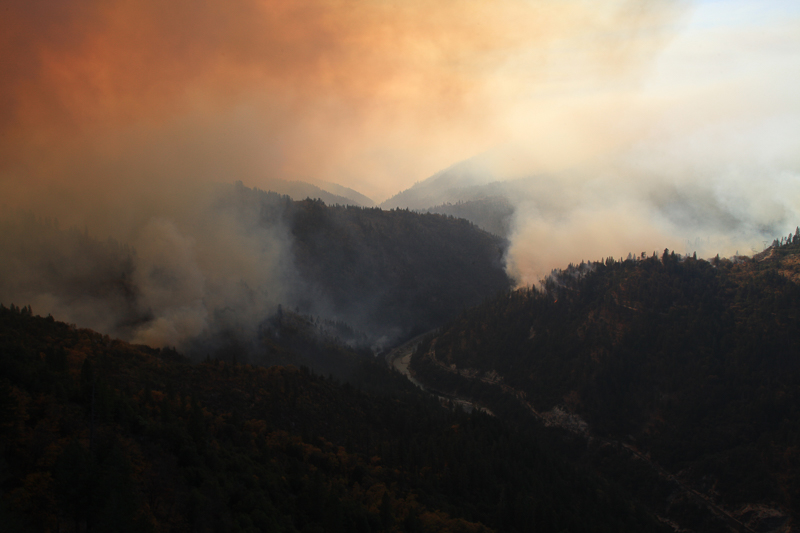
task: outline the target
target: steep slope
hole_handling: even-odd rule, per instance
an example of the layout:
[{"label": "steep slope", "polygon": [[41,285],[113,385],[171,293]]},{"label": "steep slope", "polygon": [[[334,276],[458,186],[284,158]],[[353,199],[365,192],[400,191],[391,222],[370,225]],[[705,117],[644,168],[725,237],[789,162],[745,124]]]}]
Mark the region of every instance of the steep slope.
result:
[{"label": "steep slope", "polygon": [[260,181],[261,187],[281,195],[286,195],[298,201],[308,198],[321,200],[327,204],[354,205],[368,207],[374,206],[374,202],[370,199],[354,190],[332,183],[322,182],[292,181],[275,178]]},{"label": "steep slope", "polygon": [[318,200],[293,201],[287,196],[246,188],[240,183],[210,190],[202,205],[184,207],[182,213],[162,212],[147,215],[131,231],[140,252],[112,240],[100,241],[77,229],[60,230],[54,222],[19,213],[0,217],[0,304],[27,302],[46,313],[132,341],[176,345],[201,356],[236,345],[257,351],[263,324],[277,313],[278,305],[318,319],[350,324],[367,345],[383,345],[412,334],[435,327],[464,309],[511,287],[502,265],[506,242],[467,223],[446,216],[348,206],[329,206]]},{"label": "steep slope", "polygon": [[133,277],[136,269],[135,253],[130,247],[109,239],[103,242],[76,228],[60,229],[57,220],[36,218],[32,213],[3,213],[0,217],[0,303],[7,304],[24,302],[42,307],[47,301],[53,314],[62,315],[68,310],[72,320],[107,330],[123,329],[141,319],[141,311],[136,307],[137,287]]},{"label": "steep slope", "polygon": [[474,189],[479,189],[495,181],[491,173],[486,166],[476,159],[471,159],[454,164],[448,168],[443,170],[384,201],[378,206],[384,209],[407,209],[420,210],[436,205],[473,199],[476,193],[481,194]]},{"label": "steep slope", "polygon": [[[349,199],[351,201],[345,203],[348,205],[357,205],[363,207],[375,207],[376,203],[370,198],[351,188],[342,186],[338,184],[314,179],[305,179],[304,181],[316,186],[323,190],[336,195]],[[342,203],[340,202],[331,202],[327,201],[323,198],[319,198],[328,203]],[[312,196],[310,198],[317,198]]]},{"label": "steep slope", "polygon": [[511,284],[503,268],[504,240],[480,230],[466,221],[433,214],[419,214],[405,210],[362,209],[351,207],[328,207],[318,202],[306,201],[292,205],[287,216],[293,237],[295,264],[308,289],[304,289],[307,300],[298,297],[300,309],[324,316],[333,315],[363,331],[376,332],[387,339],[416,334],[437,326],[462,310],[507,289]]},{"label": "steep slope", "polygon": [[537,205],[537,209],[546,209],[547,200],[531,191],[539,191],[537,184],[543,179],[538,177],[501,181],[496,181],[492,174],[478,157],[454,165],[414,185],[380,204],[382,209],[410,209],[421,212],[445,214],[468,220],[479,227],[496,235],[507,238],[511,235],[512,224],[517,205],[522,201]]},{"label": "steep slope", "polygon": [[458,532],[519,531],[631,532],[664,531],[646,515],[623,500],[614,488],[578,471],[541,448],[531,435],[512,431],[496,419],[477,413],[470,416],[444,408],[374,361],[364,361],[364,379],[385,392],[370,395],[294,367],[260,368],[211,360],[192,365],[174,351],[135,346],[46,318],[33,317],[29,308],[0,309],[0,457],[4,469],[0,485],[0,521],[8,530],[23,531],[395,531]]},{"label": "steep slope", "polygon": [[[546,422],[570,426],[573,430],[619,442],[656,462],[698,490],[724,504],[745,522],[756,512],[747,504],[762,504],[796,516],[800,509],[800,361],[800,288],[795,281],[800,270],[800,243],[776,247],[756,258],[706,261],[679,257],[665,251],[663,256],[579,265],[554,274],[543,292],[521,289],[468,311],[421,347],[411,363],[419,378],[445,390],[478,397],[500,414],[515,406],[526,406]],[[775,510],[772,521],[785,525],[788,517]]]},{"label": "steep slope", "polygon": [[501,237],[507,237],[511,235],[515,206],[504,196],[493,196],[474,200],[460,201],[453,203],[447,203],[425,209],[424,212],[441,214],[468,220],[480,228]]}]

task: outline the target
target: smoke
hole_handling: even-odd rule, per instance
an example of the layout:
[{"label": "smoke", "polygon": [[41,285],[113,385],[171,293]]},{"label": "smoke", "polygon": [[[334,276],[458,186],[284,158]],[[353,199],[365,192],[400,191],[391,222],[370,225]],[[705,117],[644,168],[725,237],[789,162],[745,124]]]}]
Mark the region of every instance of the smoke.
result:
[{"label": "smoke", "polygon": [[[552,270],[576,262],[670,249],[703,257],[758,253],[774,239],[794,230],[800,220],[800,101],[795,96],[800,87],[800,10],[783,2],[769,2],[757,8],[745,2],[711,2],[697,5],[683,18],[678,31],[650,58],[637,83],[608,84],[620,80],[615,76],[576,97],[572,94],[553,96],[532,103],[516,123],[520,133],[513,141],[479,156],[480,166],[491,168],[496,179],[507,181],[516,210],[508,259],[509,272],[522,284],[535,284]],[[574,78],[565,87],[574,90],[591,88],[583,78]]]},{"label": "smoke", "polygon": [[[570,262],[671,248],[704,254],[743,252],[794,227],[798,221],[800,158],[800,26],[797,8],[777,0],[751,5],[747,2],[529,0],[405,1],[307,0],[168,1],[5,1],[0,27],[0,196],[10,208],[23,208],[134,246],[138,250],[128,271],[137,296],[121,294],[129,338],[155,343],[176,344],[232,312],[255,315],[284,299],[293,285],[286,232],[278,225],[260,226],[229,205],[221,207],[210,183],[242,182],[259,188],[272,179],[312,178],[341,184],[381,200],[455,162],[482,152],[481,168],[510,185],[517,208],[507,263],[520,283],[529,283]],[[40,289],[33,304],[38,312],[68,312],[80,324],[120,323],[120,317],[90,311],[97,302],[74,294],[66,301]],[[58,259],[79,266],[81,259],[59,251]]]},{"label": "smoke", "polygon": [[[731,140],[716,137],[713,143],[694,135],[692,150],[661,140],[658,145],[641,144],[601,160],[596,159],[559,173],[553,172],[506,182],[508,197],[515,207],[507,259],[508,273],[522,285],[534,285],[553,269],[586,260],[601,260],[610,256],[616,259],[669,249],[681,254],[697,253],[698,257],[749,255],[760,252],[777,237],[784,236],[800,224],[800,166],[773,159],[765,162],[749,160],[752,142],[744,158],[735,152],[737,143],[728,146],[732,152],[722,154],[713,152]],[[704,146],[703,157],[694,158],[690,153]]]},{"label": "smoke", "polygon": [[41,204],[52,188],[73,201],[101,205],[128,196],[133,182],[135,193],[166,180],[191,184],[196,180],[241,181],[254,187],[267,177],[307,176],[346,185],[375,198],[384,198],[445,166],[537,127],[515,122],[539,112],[528,105],[546,92],[575,91],[570,82],[577,73],[593,81],[637,77],[640,67],[666,39],[684,8],[666,0],[646,3],[612,0],[593,5],[578,0],[525,2],[480,0],[431,2],[413,1],[300,0],[211,2],[103,1],[53,2],[7,1],[0,27],[0,136],[0,190],[11,204]]},{"label": "smoke", "polygon": [[[785,108],[754,117],[751,102],[735,101],[727,111],[723,122],[713,121],[666,132],[663,124],[654,119],[648,132],[635,141],[598,156],[540,173],[538,178],[513,181],[511,198],[516,206],[512,244],[507,258],[510,273],[522,284],[535,284],[552,270],[580,260],[595,260],[610,256],[617,258],[668,248],[682,254],[697,253],[699,257],[748,255],[762,251],[775,238],[786,234],[800,224],[800,162],[796,155],[800,146],[800,106],[787,100]],[[702,112],[693,106],[674,108],[670,121],[684,120],[684,126]],[[513,171],[505,175],[513,177],[520,175]]]},{"label": "smoke", "polygon": [[194,191],[189,205],[177,198],[162,198],[170,209],[165,212],[151,206],[138,218],[129,220],[128,235],[124,246],[113,240],[101,241],[78,229],[60,230],[52,220],[38,220],[33,214],[5,213],[1,220],[4,238],[0,239],[0,253],[5,259],[0,268],[0,298],[4,303],[29,302],[35,312],[150,346],[183,346],[203,335],[212,338],[220,333],[252,341],[259,324],[274,312],[280,302],[286,303],[298,286],[292,263],[290,239],[279,215],[284,200],[275,195],[243,190],[240,186],[210,186]]}]

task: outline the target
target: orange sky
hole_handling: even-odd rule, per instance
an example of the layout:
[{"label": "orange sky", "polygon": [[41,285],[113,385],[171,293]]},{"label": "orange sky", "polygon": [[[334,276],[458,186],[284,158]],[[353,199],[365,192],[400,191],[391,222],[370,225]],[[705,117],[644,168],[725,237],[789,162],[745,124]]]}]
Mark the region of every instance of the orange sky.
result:
[{"label": "orange sky", "polygon": [[665,1],[650,2],[645,9],[636,2],[449,0],[436,2],[376,0],[178,1],[14,1],[6,2],[0,22],[0,102],[0,165],[6,190],[24,198],[56,183],[66,194],[86,187],[115,190],[136,181],[239,179],[255,187],[264,175],[286,178],[307,176],[343,183],[381,200],[444,167],[515,136],[515,110],[537,90],[555,87],[571,70],[584,69],[586,78],[598,79],[635,69],[657,49],[682,11]]},{"label": "orange sky", "polygon": [[[269,288],[269,297],[245,314],[256,318],[281,301],[286,284],[281,260],[290,248],[278,229],[249,234],[210,208],[207,183],[243,181],[246,186],[265,188],[269,178],[324,180],[351,187],[379,202],[455,163],[473,157],[495,180],[538,176],[517,196],[506,266],[519,284],[530,285],[568,263],[671,249],[706,256],[748,253],[800,223],[800,5],[794,0],[202,0],[5,0],[0,8],[0,207],[19,207],[83,228],[103,240],[109,235],[136,247],[143,302],[159,317],[139,340],[170,345],[203,331],[212,309],[235,305],[240,285]],[[102,329],[103,316],[94,323],[45,293],[31,301],[36,310]],[[151,284],[145,277],[153,265],[167,265],[182,282],[170,288]],[[87,312],[107,314],[90,304]]]},{"label": "orange sky", "polygon": [[[696,0],[437,0],[209,0],[205,2],[140,0],[6,0],[0,24],[0,203],[21,206],[124,239],[125,224],[179,198],[190,203],[198,182],[242,180],[248,186],[263,187],[268,178],[325,180],[352,187],[379,202],[458,161],[488,152],[499,179],[544,173],[575,200],[575,226],[592,212],[609,223],[579,248],[618,255],[646,238],[661,246],[694,238],[646,217],[655,190],[697,187],[759,229],[800,216],[800,11],[791,0]],[[579,259],[580,250],[560,252],[543,264],[539,259],[550,235],[573,232],[569,220],[555,228],[520,209],[511,260],[529,281],[556,265]],[[603,190],[608,198],[600,205],[594,190]],[[620,237],[621,227],[637,231]]]}]

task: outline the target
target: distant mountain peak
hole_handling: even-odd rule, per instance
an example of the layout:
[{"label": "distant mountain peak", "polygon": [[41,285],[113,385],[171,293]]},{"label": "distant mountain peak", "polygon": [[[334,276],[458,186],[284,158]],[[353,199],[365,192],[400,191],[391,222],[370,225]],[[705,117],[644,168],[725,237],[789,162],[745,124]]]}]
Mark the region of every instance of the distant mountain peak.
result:
[{"label": "distant mountain peak", "polygon": [[425,180],[416,183],[408,189],[402,191],[380,204],[382,209],[401,208],[407,208],[417,210],[460,200],[468,200],[474,198],[462,198],[460,192],[468,188],[478,188],[496,181],[494,174],[477,158],[472,158],[457,163],[436,173]]},{"label": "distant mountain peak", "polygon": [[375,202],[366,196],[352,189],[336,184],[310,178],[303,180],[288,180],[277,178],[267,178],[257,184],[258,188],[289,196],[293,199],[299,201],[308,198],[321,200],[328,205],[354,205],[364,207],[375,207]]}]

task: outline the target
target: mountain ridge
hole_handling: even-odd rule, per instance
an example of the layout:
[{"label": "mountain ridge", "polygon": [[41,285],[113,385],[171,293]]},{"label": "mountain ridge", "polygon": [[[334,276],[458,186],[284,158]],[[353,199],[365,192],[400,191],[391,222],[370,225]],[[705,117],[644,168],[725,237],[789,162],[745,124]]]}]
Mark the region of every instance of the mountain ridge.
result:
[{"label": "mountain ridge", "polygon": [[[584,263],[556,272],[546,281],[543,292],[523,288],[469,310],[422,345],[410,362],[417,379],[448,393],[471,397],[506,417],[529,405],[537,412],[577,419],[579,433],[614,439],[634,448],[676,475],[680,472],[682,482],[708,495],[754,529],[771,524],[788,531],[798,510],[800,463],[795,455],[800,403],[800,288],[795,281],[800,265],[800,236],[788,245],[776,246],[754,258],[699,260],[670,253],[620,262],[608,257],[604,262]],[[761,525],[747,506],[770,508]],[[664,506],[672,491],[667,485],[652,505]],[[581,418],[588,423],[588,433],[579,427]]]},{"label": "mountain ridge", "polygon": [[373,358],[364,360],[362,380],[382,392],[370,394],[298,367],[259,367],[212,359],[193,364],[174,350],[137,346],[32,314],[30,307],[0,308],[0,452],[4,461],[0,515],[4,525],[16,531],[235,531],[428,532],[481,533],[537,529],[557,531],[666,531],[651,516],[630,504],[615,487],[566,464],[560,457],[541,448],[534,435],[513,431],[492,417],[444,408]]},{"label": "mountain ridge", "polygon": [[156,216],[142,222],[136,248],[110,239],[102,241],[74,228],[60,229],[56,222],[26,213],[0,217],[0,255],[6,259],[0,265],[0,302],[25,301],[49,314],[131,340],[181,346],[200,357],[233,346],[250,347],[254,357],[261,358],[260,327],[276,315],[279,306],[325,321],[345,323],[367,337],[365,344],[381,349],[401,338],[431,329],[460,310],[511,286],[503,264],[507,242],[464,221],[441,215],[327,204],[319,200],[292,201],[290,197],[246,187],[240,183],[215,188],[208,202],[187,220]]},{"label": "mountain ridge", "polygon": [[260,188],[282,195],[286,195],[299,202],[307,198],[321,200],[327,204],[354,205],[366,207],[371,207],[375,205],[374,201],[355,190],[336,184],[313,179],[308,181],[292,180],[286,180],[278,178],[270,178],[259,182]]}]

